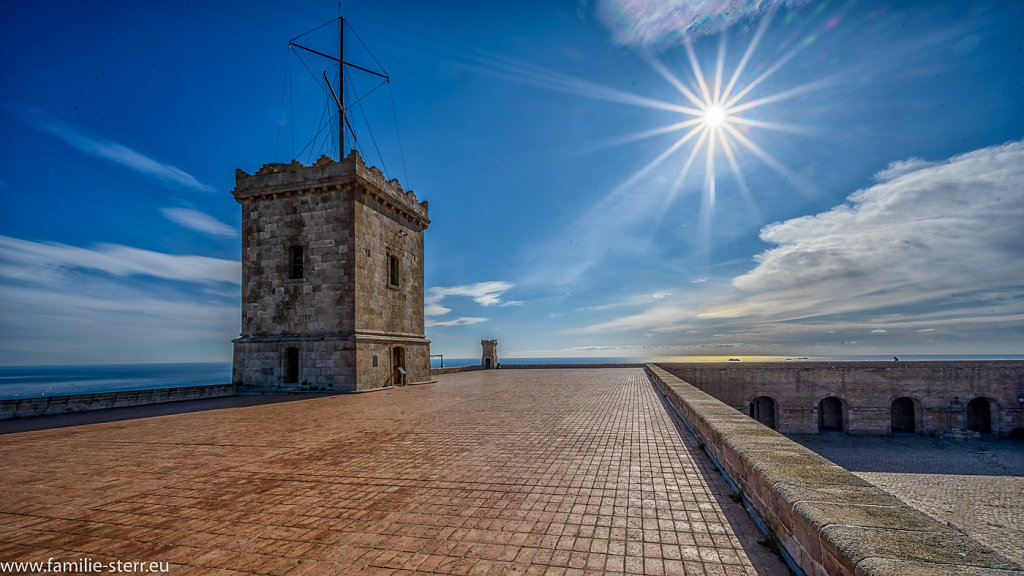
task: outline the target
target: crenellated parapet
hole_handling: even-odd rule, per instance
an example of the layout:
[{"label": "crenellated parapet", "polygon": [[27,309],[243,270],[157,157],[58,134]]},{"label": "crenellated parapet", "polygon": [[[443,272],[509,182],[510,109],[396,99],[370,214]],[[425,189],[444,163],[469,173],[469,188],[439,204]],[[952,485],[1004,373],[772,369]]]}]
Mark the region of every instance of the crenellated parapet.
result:
[{"label": "crenellated parapet", "polygon": [[295,160],[289,163],[267,163],[252,175],[240,169],[236,169],[236,185],[233,195],[238,202],[259,198],[281,196],[290,196],[341,189],[352,186],[374,198],[386,207],[394,210],[409,220],[425,228],[429,225],[428,202],[418,200],[413,190],[404,191],[397,179],[388,180],[380,169],[374,166],[367,166],[358,151],[353,150],[341,161],[336,161],[325,155],[309,166]]}]

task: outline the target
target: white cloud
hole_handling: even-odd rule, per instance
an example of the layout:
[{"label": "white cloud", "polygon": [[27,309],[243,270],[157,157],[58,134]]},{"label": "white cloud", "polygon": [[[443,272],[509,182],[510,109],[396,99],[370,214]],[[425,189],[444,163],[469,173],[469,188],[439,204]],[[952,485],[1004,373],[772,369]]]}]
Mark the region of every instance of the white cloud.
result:
[{"label": "white cloud", "polygon": [[757,267],[733,280],[733,286],[753,296],[735,305],[710,312],[719,315],[816,315],[877,309],[888,306],[910,305],[965,292],[976,292],[1024,285],[1024,266],[1020,266],[1024,241],[1024,187],[1024,142],[1014,142],[967,153],[937,164],[928,164],[852,194],[846,203],[827,212],[770,225],[762,230],[761,239],[777,246],[756,256]]},{"label": "white cloud", "polygon": [[903,161],[898,161],[890,163],[888,167],[875,175],[875,180],[879,182],[884,182],[894,180],[899,177],[934,165],[934,163],[923,160],[919,158],[913,158]]},{"label": "white cloud", "polygon": [[171,185],[190,188],[207,192],[217,191],[213,187],[203,183],[190,174],[172,165],[155,160],[122,144],[91,135],[82,129],[57,119],[39,109],[29,109],[28,113],[34,120],[38,127],[56,136],[71,146],[82,151],[118,164]]},{"label": "white cloud", "polygon": [[739,23],[752,20],[779,6],[793,6],[801,4],[804,0],[600,0],[598,7],[599,18],[612,31],[614,40],[619,44],[657,47],[681,42],[688,38],[717,34]]},{"label": "white cloud", "polygon": [[[991,342],[1019,342],[1024,311],[1024,189],[1024,141],[976,150],[935,164],[915,159],[894,163],[878,174],[878,184],[852,193],[845,203],[830,210],[766,226],[760,237],[774,246],[756,256],[756,267],[732,280],[731,286],[695,289],[655,302],[639,312],[595,323],[586,332],[631,331],[666,334],[695,333],[711,342],[740,339],[759,345],[774,342],[800,342],[811,346],[823,337],[838,339],[866,331],[893,336],[940,330],[951,338],[992,338]],[[1005,338],[1016,330],[1017,340]]]},{"label": "white cloud", "polygon": [[112,244],[101,244],[91,249],[56,243],[40,243],[0,235],[0,268],[4,278],[46,283],[59,279],[61,270],[78,269],[98,270],[117,276],[142,275],[165,279],[205,284],[222,282],[238,284],[241,279],[241,262],[201,256],[175,255]]},{"label": "white cloud", "polygon": [[166,207],[161,209],[161,213],[169,220],[184,227],[214,236],[235,237],[239,236],[239,232],[236,228],[224,223],[205,213],[190,209],[174,207]]},{"label": "white cloud", "polygon": [[456,319],[447,321],[439,321],[429,320],[425,321],[425,327],[442,326],[460,326],[477,324],[488,320],[487,318],[475,317],[461,317]]},{"label": "white cloud", "polygon": [[447,314],[451,310],[440,303],[449,296],[458,296],[469,297],[482,306],[489,306],[501,304],[501,295],[513,288],[514,284],[504,281],[489,281],[472,284],[449,287],[432,287],[426,292],[424,302],[424,314],[430,316],[435,316]]}]

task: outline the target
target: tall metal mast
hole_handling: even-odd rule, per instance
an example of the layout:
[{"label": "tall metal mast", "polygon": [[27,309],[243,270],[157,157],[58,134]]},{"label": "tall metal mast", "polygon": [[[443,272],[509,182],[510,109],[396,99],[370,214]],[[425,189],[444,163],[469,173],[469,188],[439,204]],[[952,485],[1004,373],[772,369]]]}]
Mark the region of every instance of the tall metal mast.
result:
[{"label": "tall metal mast", "polygon": [[[345,21],[340,12],[341,7],[339,2],[339,15],[337,19],[339,27],[339,53],[337,57],[301,45],[295,42],[307,34],[330,24],[330,20],[319,27],[289,41],[289,47],[303,50],[338,63],[339,69],[336,92],[324,70],[322,77],[338,109],[338,141],[339,161],[345,157],[346,147],[346,139],[345,134],[346,128],[353,133],[354,140],[355,134],[347,120],[344,85],[345,67],[348,66],[373,75],[383,79],[383,83],[377,87],[389,81],[389,77],[384,73],[377,72],[355,64],[344,61],[344,29]],[[359,99],[354,103],[358,104]]]},{"label": "tall metal mast", "polygon": [[341,2],[338,2],[338,115],[338,161],[340,162],[345,159],[345,123],[347,120],[345,117],[345,18],[341,17]]}]

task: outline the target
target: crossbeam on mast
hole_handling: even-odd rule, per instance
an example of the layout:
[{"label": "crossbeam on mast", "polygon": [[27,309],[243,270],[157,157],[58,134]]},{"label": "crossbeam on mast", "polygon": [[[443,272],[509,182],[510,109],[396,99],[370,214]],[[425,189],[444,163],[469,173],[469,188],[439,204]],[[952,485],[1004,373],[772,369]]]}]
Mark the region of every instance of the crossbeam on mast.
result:
[{"label": "crossbeam on mast", "polygon": [[[339,116],[338,137],[339,162],[345,158],[346,139],[345,132],[346,126],[355,140],[355,134],[348,120],[344,86],[345,66],[385,79],[383,83],[389,83],[390,79],[386,73],[382,73],[348,62],[344,61],[344,32],[345,20],[340,14],[340,2],[337,21],[339,28],[339,55],[336,57],[297,43],[296,41],[310,32],[289,40],[288,46],[293,49],[297,48],[335,62],[339,63],[338,82],[338,90],[336,91],[329,80],[326,71],[323,72],[323,79],[328,88],[337,107]],[[314,30],[330,24],[329,20]]]}]

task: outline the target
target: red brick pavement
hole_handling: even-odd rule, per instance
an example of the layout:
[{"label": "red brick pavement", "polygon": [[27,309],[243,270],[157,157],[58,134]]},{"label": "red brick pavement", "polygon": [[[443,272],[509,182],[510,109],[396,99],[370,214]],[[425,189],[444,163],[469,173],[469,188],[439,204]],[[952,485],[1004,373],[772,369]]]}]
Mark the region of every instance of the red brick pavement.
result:
[{"label": "red brick pavement", "polygon": [[0,561],[140,560],[170,562],[170,574],[258,574],[298,576],[304,574],[631,574],[678,575],[786,574],[780,562],[756,541],[756,531],[690,436],[682,435],[641,369],[567,369],[559,370],[504,370],[444,375],[434,384],[373,393],[187,413],[0,435]]}]

